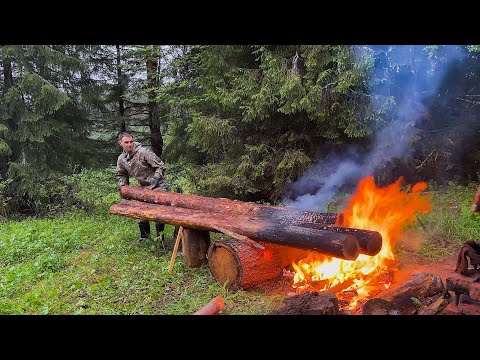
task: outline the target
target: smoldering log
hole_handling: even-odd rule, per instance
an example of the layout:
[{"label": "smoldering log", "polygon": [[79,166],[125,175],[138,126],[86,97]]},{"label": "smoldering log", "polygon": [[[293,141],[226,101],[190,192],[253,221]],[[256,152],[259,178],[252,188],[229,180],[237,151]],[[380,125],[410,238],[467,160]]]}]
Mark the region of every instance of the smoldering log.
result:
[{"label": "smoldering log", "polygon": [[208,253],[208,262],[211,273],[219,284],[223,286],[227,286],[231,291],[236,291],[240,289],[246,289],[276,277],[280,275],[283,269],[292,263],[308,256],[309,251],[258,241],[265,247],[264,251],[234,239],[228,239],[221,241],[217,241],[211,244]]},{"label": "smoldering log", "polygon": [[[383,299],[381,304],[376,303],[374,307],[378,314],[379,308],[378,310],[379,305],[387,304],[388,306],[384,308],[385,312],[389,314],[410,315],[414,315],[418,313],[418,305],[411,299],[417,299],[421,304],[428,298],[444,293],[445,288],[441,278],[437,275],[424,272],[420,273],[415,273],[407,281],[397,288],[383,293],[379,298]],[[376,300],[372,299],[366,302],[363,306],[364,311],[361,313],[369,314],[370,304],[368,303]]]},{"label": "smoldering log", "polygon": [[325,225],[339,223],[343,221],[342,213],[329,213],[310,211],[304,211],[285,206],[275,206],[222,198],[214,198],[197,195],[153,190],[140,187],[128,186],[121,187],[120,192],[122,198],[126,199],[137,200],[148,203],[178,207],[199,210],[206,212],[226,212],[232,214],[247,215],[264,218],[282,224],[294,225],[308,223],[317,223]]},{"label": "smoldering log", "polygon": [[167,223],[186,228],[222,232],[218,229],[226,229],[240,235],[243,235],[255,241],[263,241],[303,249],[316,251],[320,253],[347,260],[354,260],[358,257],[359,251],[358,240],[354,235],[297,226],[274,224],[263,219],[245,215],[215,212],[209,213],[198,210],[153,204],[132,200],[123,200],[118,204],[111,205],[110,213],[159,222]]},{"label": "smoldering log", "polygon": [[308,223],[303,225],[304,226],[322,230],[333,231],[346,234],[354,234],[357,239],[359,243],[360,249],[360,253],[371,256],[377,255],[380,251],[382,247],[382,237],[380,233],[376,231],[365,230],[361,229],[333,226],[312,223]]}]

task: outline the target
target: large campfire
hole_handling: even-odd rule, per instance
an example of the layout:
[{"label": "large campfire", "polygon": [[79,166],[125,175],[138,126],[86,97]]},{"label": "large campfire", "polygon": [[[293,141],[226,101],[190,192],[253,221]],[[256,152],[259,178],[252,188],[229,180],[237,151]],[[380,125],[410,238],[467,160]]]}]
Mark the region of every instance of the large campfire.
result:
[{"label": "large campfire", "polygon": [[[426,183],[420,182],[412,186],[404,186],[402,177],[387,187],[376,187],[373,177],[366,177],[360,181],[356,192],[351,198],[346,209],[338,213],[325,213],[313,211],[303,211],[290,207],[264,205],[233,200],[175,193],[130,186],[121,187],[122,202],[111,206],[110,213],[141,219],[166,223],[181,227],[177,240],[182,239],[183,264],[190,267],[198,267],[207,264],[217,282],[233,291],[252,288],[276,279],[286,280],[290,289],[285,300],[285,307],[277,313],[326,314],[350,313],[376,314],[436,314],[447,305],[448,291],[454,291],[457,305],[462,293],[477,299],[476,277],[468,280],[448,278],[446,289],[438,275],[423,272],[400,282],[392,282],[398,264],[395,257],[396,244],[408,226],[418,218],[418,214],[426,214],[431,211],[430,196],[422,191],[428,188]],[[229,237],[211,241],[210,232],[222,233]],[[465,259],[471,253],[466,246]]]},{"label": "large campfire", "polygon": [[345,308],[354,308],[359,300],[368,298],[383,288],[388,288],[392,279],[392,270],[396,267],[395,254],[395,246],[404,229],[416,219],[417,213],[427,214],[432,208],[429,196],[420,193],[427,188],[427,183],[421,182],[402,189],[402,177],[390,185],[382,188],[376,186],[373,177],[367,177],[360,181],[356,192],[352,197],[347,208],[343,213],[336,225],[346,227],[378,231],[381,235],[384,243],[378,255],[371,256],[360,254],[357,259],[351,261],[315,254],[311,254],[306,258],[292,264],[295,272],[293,286],[299,289],[329,290],[336,292],[338,297],[342,300]]}]

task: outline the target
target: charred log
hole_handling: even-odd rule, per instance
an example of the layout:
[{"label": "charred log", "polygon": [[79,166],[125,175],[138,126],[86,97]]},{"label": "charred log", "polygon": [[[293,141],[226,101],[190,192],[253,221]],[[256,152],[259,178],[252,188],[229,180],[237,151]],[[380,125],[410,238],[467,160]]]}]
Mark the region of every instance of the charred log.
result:
[{"label": "charred log", "polygon": [[348,260],[355,260],[359,253],[359,246],[357,238],[350,234],[344,234],[332,231],[322,230],[297,226],[274,224],[263,219],[245,215],[235,215],[225,212],[206,213],[199,210],[152,204],[130,200],[123,200],[118,204],[111,205],[110,213],[153,221],[167,223],[185,228],[220,232],[225,229],[234,233],[245,236],[252,240],[259,242],[261,241],[308,250],[313,250],[323,254]]},{"label": "charred log", "polygon": [[468,294],[470,298],[476,301],[480,301],[480,271],[471,269],[467,271],[465,276],[455,274],[446,278],[446,282],[445,295],[449,294],[449,290],[455,293],[455,303],[458,307],[460,296],[462,294]]},{"label": "charred log", "polygon": [[271,313],[271,315],[336,315],[340,313],[339,310],[338,300],[334,293],[330,292],[306,292],[303,293],[287,297],[282,302],[283,306],[279,309]]},{"label": "charred log", "polygon": [[353,228],[330,226],[319,224],[311,223],[307,223],[302,226],[323,230],[332,231],[345,234],[353,234],[357,239],[359,243],[360,249],[360,253],[372,256],[376,255],[380,252],[382,245],[382,237],[380,233],[376,231],[372,231]]},{"label": "charred log", "polygon": [[445,288],[443,282],[439,276],[429,273],[422,272],[415,274],[407,281],[396,289],[387,292],[378,297],[383,300],[373,299],[369,300],[364,304],[362,313],[368,314],[373,311],[378,314],[382,311],[388,314],[409,315],[414,315],[418,314],[424,303],[428,302],[428,298],[435,297],[445,292]]}]

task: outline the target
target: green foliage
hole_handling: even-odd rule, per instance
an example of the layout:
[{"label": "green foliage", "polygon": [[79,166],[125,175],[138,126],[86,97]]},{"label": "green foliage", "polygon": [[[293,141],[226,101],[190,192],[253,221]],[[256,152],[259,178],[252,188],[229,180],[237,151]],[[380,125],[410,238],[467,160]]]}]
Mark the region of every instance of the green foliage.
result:
[{"label": "green foliage", "polygon": [[114,203],[118,202],[120,199],[117,182],[115,178],[115,168],[109,168],[101,171],[84,169],[81,173],[67,177],[65,179],[72,182],[76,190],[73,195],[75,199],[79,201],[85,208],[93,211],[104,212]]},{"label": "green foliage", "polygon": [[309,164],[313,163],[319,147],[333,139],[339,143],[349,143],[351,139],[369,137],[377,123],[377,118],[370,108],[362,109],[370,100],[364,95],[367,72],[370,64],[366,62],[358,63],[350,46],[293,46],[203,46],[191,47],[182,53],[174,64],[180,70],[188,68],[191,72],[181,72],[176,83],[161,93],[161,98],[169,104],[171,129],[175,138],[167,147],[165,152],[170,161],[196,165],[201,169],[196,187],[207,193],[252,200],[265,200],[276,201],[288,182],[296,180]]},{"label": "green foliage", "polygon": [[98,48],[94,46],[68,45],[11,45],[0,47],[0,65],[3,69],[4,81],[0,82],[0,175],[4,179],[12,179],[5,190],[10,198],[9,211],[18,212],[35,212],[49,194],[48,188],[51,180],[65,174],[71,174],[86,166],[93,166],[103,162],[96,154],[101,148],[101,142],[89,139],[89,133],[92,128],[92,113],[101,107],[99,82],[91,80],[92,70],[90,59]]},{"label": "green foliage", "polygon": [[436,186],[432,197],[433,211],[427,215],[421,218],[428,231],[426,235],[427,241],[420,251],[423,254],[434,257],[456,254],[464,241],[471,239],[480,239],[480,216],[471,212],[470,208],[473,202],[473,197],[476,191],[478,185],[473,183],[463,186],[450,181],[450,185]]},{"label": "green foliage", "polygon": [[[50,173],[48,177],[42,178],[41,174],[27,173],[26,167],[16,166],[10,167],[15,171],[14,176],[23,180],[13,183],[11,179],[0,183],[0,203],[3,216],[9,216],[14,212],[10,209],[20,208],[23,203],[25,207],[35,210],[35,214],[44,215],[80,208],[92,212],[104,212],[113,203],[120,199],[114,168],[108,168],[104,170],[94,170],[84,169],[79,174],[65,175]],[[23,194],[19,199],[12,194]]]}]

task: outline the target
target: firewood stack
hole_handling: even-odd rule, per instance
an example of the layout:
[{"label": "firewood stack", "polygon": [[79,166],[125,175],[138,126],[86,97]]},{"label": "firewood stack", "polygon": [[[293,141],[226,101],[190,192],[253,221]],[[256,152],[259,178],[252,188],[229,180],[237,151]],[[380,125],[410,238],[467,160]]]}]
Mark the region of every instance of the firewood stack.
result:
[{"label": "firewood stack", "polygon": [[[355,260],[361,252],[374,257],[380,250],[383,242],[379,232],[334,226],[343,214],[303,211],[288,207],[266,205],[227,199],[152,190],[140,187],[123,186],[120,191],[122,198],[121,202],[111,206],[109,213],[184,227],[184,239],[182,243],[185,265],[193,267],[208,263],[213,275],[219,283],[228,285],[231,290],[246,288],[278,276],[285,267],[293,261],[306,257],[310,251],[347,260]],[[209,231],[224,233],[232,238],[227,241],[218,241],[210,244]]]}]

